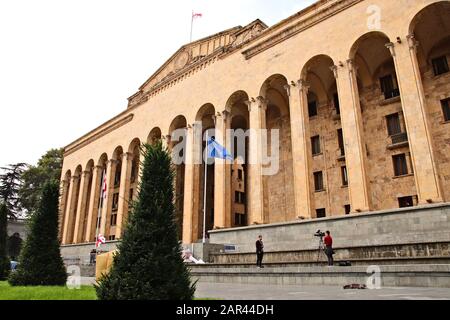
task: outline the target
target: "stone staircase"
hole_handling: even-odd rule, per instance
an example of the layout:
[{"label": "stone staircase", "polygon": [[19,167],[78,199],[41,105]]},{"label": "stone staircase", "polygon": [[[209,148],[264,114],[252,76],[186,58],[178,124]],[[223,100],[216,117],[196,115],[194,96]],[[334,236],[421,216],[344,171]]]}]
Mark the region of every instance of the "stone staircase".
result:
[{"label": "stone staircase", "polygon": [[[327,260],[325,254],[315,249],[270,252],[266,252],[264,256],[264,269],[258,269],[255,265],[256,257],[255,253],[246,252],[226,253],[222,252],[209,254],[210,263],[202,265],[190,265],[192,277],[200,282],[272,284],[289,285],[343,285],[353,283],[365,284],[372,275],[372,271],[380,271],[380,281],[383,286],[450,287],[450,242],[432,242],[427,243],[348,247],[335,248],[335,267],[327,267]],[[351,266],[342,267],[338,265],[342,261],[350,262]]]}]

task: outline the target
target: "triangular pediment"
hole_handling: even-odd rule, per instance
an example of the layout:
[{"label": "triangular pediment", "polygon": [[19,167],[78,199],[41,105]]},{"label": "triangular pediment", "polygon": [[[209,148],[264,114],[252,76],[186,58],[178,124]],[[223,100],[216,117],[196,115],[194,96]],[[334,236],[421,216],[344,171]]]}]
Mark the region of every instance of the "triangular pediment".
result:
[{"label": "triangular pediment", "polygon": [[261,20],[256,20],[245,27],[238,26],[188,44],[184,45],[163,64],[139,89],[140,92],[147,92],[165,80],[181,72],[190,65],[204,58],[214,54],[219,50],[233,46],[237,46],[248,41],[268,27]]}]

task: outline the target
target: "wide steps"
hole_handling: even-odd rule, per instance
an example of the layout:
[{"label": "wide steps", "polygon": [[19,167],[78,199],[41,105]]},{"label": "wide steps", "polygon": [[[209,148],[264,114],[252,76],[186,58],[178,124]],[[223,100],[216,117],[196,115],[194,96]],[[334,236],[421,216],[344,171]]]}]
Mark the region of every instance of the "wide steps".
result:
[{"label": "wide steps", "polygon": [[380,285],[386,287],[441,287],[450,288],[450,264],[418,264],[340,267],[336,266],[331,267],[317,266],[303,266],[299,265],[285,266],[267,265],[261,269],[254,266],[245,265],[237,266],[206,264],[204,265],[192,265],[190,268],[193,279],[203,282],[218,283],[261,284],[292,285],[316,285],[341,286],[354,283],[362,284],[377,283],[374,277],[378,277]]}]

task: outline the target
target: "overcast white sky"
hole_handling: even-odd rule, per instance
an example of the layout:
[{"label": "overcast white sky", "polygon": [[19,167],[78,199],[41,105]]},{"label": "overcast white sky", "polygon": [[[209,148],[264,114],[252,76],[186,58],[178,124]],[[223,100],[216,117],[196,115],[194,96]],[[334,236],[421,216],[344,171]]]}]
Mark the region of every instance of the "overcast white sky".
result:
[{"label": "overcast white sky", "polygon": [[0,0],[0,167],[10,163],[24,162],[35,164],[40,156],[51,148],[63,147],[125,109],[127,105],[127,98],[182,45],[189,41],[191,10],[204,14],[194,24],[194,40],[207,36],[238,25],[244,25],[258,18],[270,26],[316,1],[312,0],[169,0],[161,1],[137,0]]}]

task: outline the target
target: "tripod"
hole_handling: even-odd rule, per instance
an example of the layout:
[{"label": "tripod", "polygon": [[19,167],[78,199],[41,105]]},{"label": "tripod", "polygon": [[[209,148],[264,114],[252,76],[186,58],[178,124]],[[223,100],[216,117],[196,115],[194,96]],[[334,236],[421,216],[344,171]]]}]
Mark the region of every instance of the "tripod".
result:
[{"label": "tripod", "polygon": [[323,252],[324,252],[325,248],[323,240],[323,239],[322,235],[319,240],[319,245],[318,249],[317,262],[321,261],[320,260],[320,253]]}]

